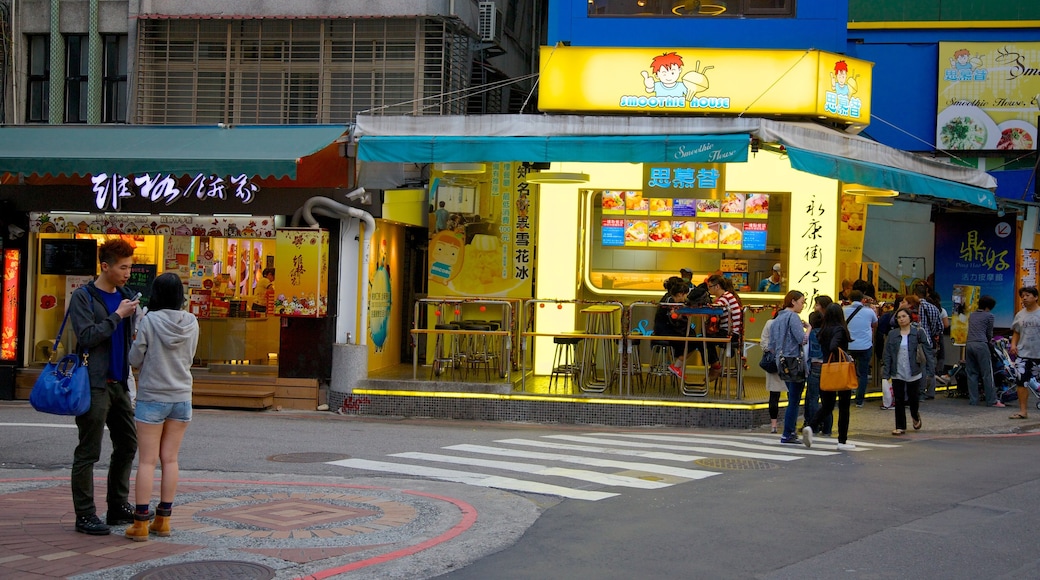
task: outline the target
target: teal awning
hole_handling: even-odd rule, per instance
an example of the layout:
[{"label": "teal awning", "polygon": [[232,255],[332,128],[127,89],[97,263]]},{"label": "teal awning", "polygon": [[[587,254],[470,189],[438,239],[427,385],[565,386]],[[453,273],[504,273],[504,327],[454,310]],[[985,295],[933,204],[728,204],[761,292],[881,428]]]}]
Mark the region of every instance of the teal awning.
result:
[{"label": "teal awning", "polygon": [[895,190],[901,193],[921,195],[963,202],[991,209],[997,209],[994,193],[989,190],[889,166],[788,146],[786,148],[792,168],[805,172],[846,182],[872,187]]},{"label": "teal awning", "polygon": [[747,162],[750,139],[748,133],[738,134],[704,135],[555,136],[437,136],[415,135],[362,135],[358,141],[358,160],[370,162],[421,163],[526,161],[531,162],[593,162],[672,163]]},{"label": "teal awning", "polygon": [[92,175],[101,173],[127,175],[163,174],[182,175],[247,175],[253,177],[296,178],[298,161],[331,145],[349,129],[344,125],[237,126],[230,128],[211,126],[42,126],[7,126],[0,129],[0,173],[19,173],[27,175]]}]

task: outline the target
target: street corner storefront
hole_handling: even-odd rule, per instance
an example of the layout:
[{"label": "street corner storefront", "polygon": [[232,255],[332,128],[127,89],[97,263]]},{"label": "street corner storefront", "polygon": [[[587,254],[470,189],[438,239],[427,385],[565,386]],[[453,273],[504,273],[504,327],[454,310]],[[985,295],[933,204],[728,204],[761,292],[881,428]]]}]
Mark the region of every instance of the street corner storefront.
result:
[{"label": "street corner storefront", "polygon": [[[346,131],[345,126],[269,127],[41,127],[0,128],[0,195],[25,237],[4,246],[3,363],[10,371],[13,397],[26,399],[36,375],[49,358],[76,350],[74,334],[68,328],[53,347],[71,292],[98,276],[97,247],[109,239],[122,238],[134,248],[130,288],[141,293],[146,306],[155,277],[172,271],[184,282],[187,310],[199,319],[200,339],[193,364],[195,405],[249,408],[275,407],[313,409],[319,404],[319,381],[331,373],[329,357],[317,353],[331,349],[329,268],[330,231],[290,227],[288,219],[313,196],[328,196],[349,186],[350,169],[337,141]],[[327,348],[315,344],[315,337],[329,337]]]},{"label": "street corner storefront", "polygon": [[[871,63],[820,51],[728,51],[678,47],[672,50],[543,47],[539,107],[550,114],[417,117],[360,116],[351,137],[360,163],[421,163],[432,167],[424,201],[430,209],[428,297],[399,306],[416,312],[412,335],[426,338],[415,351],[413,383],[380,390],[369,383],[353,392],[351,412],[369,413],[536,417],[540,419],[596,422],[754,425],[765,416],[764,391],[755,348],[762,326],[789,290],[836,296],[843,271],[860,270],[867,206],[886,195],[944,199],[994,209],[993,179],[983,172],[934,163],[854,135],[869,121]],[[714,272],[727,277],[741,297],[746,327],[741,342],[719,351],[733,372],[711,382],[700,351],[688,358],[682,385],[661,369],[653,342],[654,316],[665,280],[687,269],[695,285]],[[496,389],[475,389],[470,383],[496,383],[482,366],[473,373],[473,336],[491,341],[493,333],[464,326],[500,319],[506,347],[493,346],[492,369],[500,374]],[[694,340],[717,313],[692,313],[691,350],[703,350],[704,337]],[[515,198],[523,190],[527,247],[518,246]],[[636,408],[653,409],[644,417],[624,416]],[[513,313],[512,330],[506,329],[502,313]],[[559,411],[561,401],[579,406],[579,410]],[[432,395],[421,383],[439,383]],[[532,283],[513,278],[521,271]]]}]

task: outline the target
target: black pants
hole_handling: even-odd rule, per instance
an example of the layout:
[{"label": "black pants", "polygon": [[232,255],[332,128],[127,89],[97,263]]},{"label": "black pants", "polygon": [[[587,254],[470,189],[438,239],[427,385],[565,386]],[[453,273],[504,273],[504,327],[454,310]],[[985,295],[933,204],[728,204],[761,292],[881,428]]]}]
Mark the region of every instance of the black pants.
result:
[{"label": "black pants", "polygon": [[108,426],[113,449],[108,473],[106,498],[109,509],[128,503],[129,493],[129,479],[137,447],[134,413],[125,382],[106,382],[104,389],[91,389],[91,404],[88,412],[76,418],[80,443],[75,448],[71,477],[71,489],[76,516],[94,515],[97,511],[94,500],[94,466],[100,458],[104,428]]},{"label": "black pants", "polygon": [[826,419],[832,416],[836,399],[838,406],[838,443],[846,443],[850,418],[850,412],[851,390],[836,391],[828,391],[820,390],[821,407],[817,411],[810,425],[814,432],[819,433]]},{"label": "black pants", "polygon": [[908,402],[911,418],[918,421],[920,417],[919,410],[919,389],[923,379],[919,379],[915,381],[905,381],[897,379],[892,379],[893,389],[893,397],[895,401],[895,423],[896,429],[906,430],[907,425],[905,408]]}]

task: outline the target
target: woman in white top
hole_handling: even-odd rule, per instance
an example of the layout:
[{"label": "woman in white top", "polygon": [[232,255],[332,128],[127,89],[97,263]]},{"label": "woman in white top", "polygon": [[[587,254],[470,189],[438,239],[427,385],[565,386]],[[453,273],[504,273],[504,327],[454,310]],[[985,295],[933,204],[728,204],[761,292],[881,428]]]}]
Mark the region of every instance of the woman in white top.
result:
[{"label": "woman in white top", "polygon": [[[766,373],[766,389],[769,394],[768,408],[769,412],[771,428],[771,433],[777,433],[777,425],[779,413],[779,405],[780,395],[786,390],[786,386],[784,382],[780,377],[778,373]],[[777,310],[771,319],[766,322],[763,328],[760,343],[760,347],[763,353],[771,350],[769,334],[770,328],[780,310]]]},{"label": "woman in white top", "polygon": [[[906,416],[905,407],[908,402],[914,429],[920,429],[922,424],[919,408],[919,390],[924,370],[934,365],[934,354],[926,333],[920,328],[912,325],[911,311],[906,308],[901,308],[896,312],[895,319],[898,326],[890,331],[884,346],[882,379],[891,379],[893,387],[893,397],[895,401],[895,414],[896,428],[892,431],[892,435],[903,435],[906,431]],[[925,354],[926,362],[918,361],[918,347]]]}]

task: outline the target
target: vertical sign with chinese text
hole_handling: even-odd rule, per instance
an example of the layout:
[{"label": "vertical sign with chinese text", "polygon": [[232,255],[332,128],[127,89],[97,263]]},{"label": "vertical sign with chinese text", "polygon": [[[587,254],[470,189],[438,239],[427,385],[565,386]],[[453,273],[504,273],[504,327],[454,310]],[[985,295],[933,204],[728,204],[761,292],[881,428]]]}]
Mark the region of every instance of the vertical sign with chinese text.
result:
[{"label": "vertical sign with chinese text", "polygon": [[1010,327],[1014,316],[1016,264],[1015,249],[1016,242],[1014,218],[977,215],[960,215],[940,214],[935,217],[935,287],[948,311],[953,311],[952,294],[955,285],[979,286],[981,295],[990,295],[998,302],[993,311],[996,327]]},{"label": "vertical sign with chinese text", "polygon": [[277,295],[274,302],[274,314],[293,317],[324,317],[327,313],[329,242],[329,234],[327,230],[319,230],[308,228],[278,229],[276,236],[275,266],[277,271]]},{"label": "vertical sign with chinese text", "polygon": [[[839,209],[837,191],[832,196],[820,193],[806,194],[795,192],[791,196],[790,256],[789,261],[788,288],[801,291],[811,299],[820,294],[831,295],[835,286],[835,267],[837,260]],[[803,316],[809,312],[803,311]]]}]

